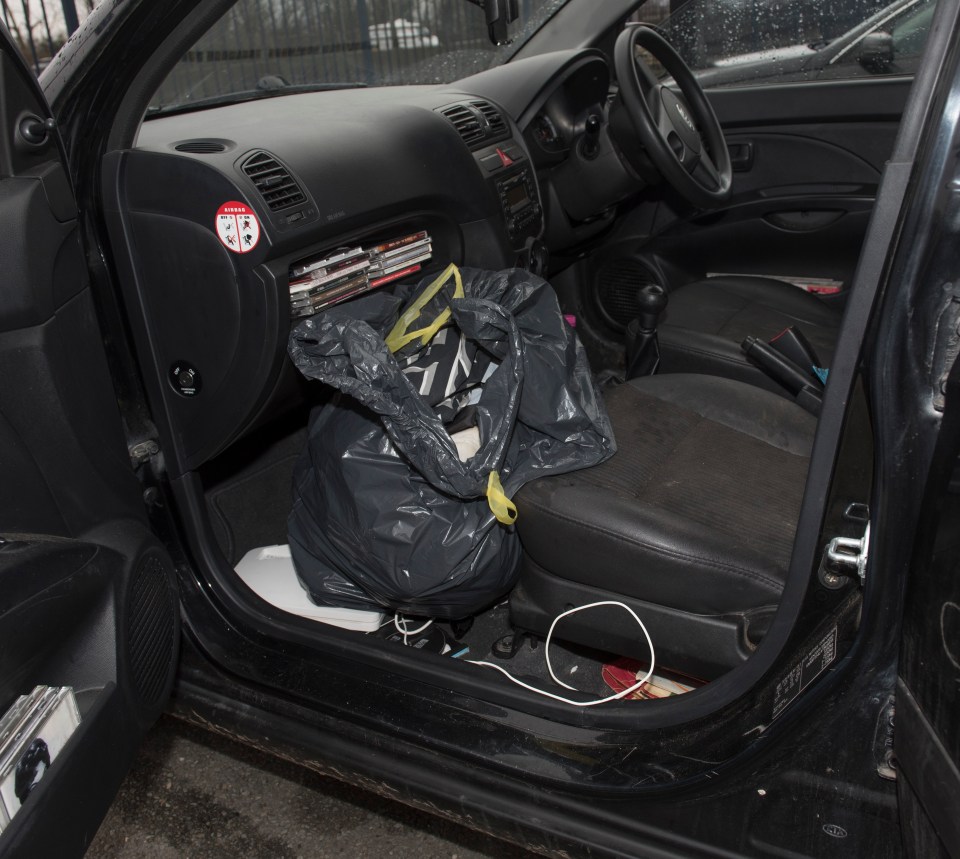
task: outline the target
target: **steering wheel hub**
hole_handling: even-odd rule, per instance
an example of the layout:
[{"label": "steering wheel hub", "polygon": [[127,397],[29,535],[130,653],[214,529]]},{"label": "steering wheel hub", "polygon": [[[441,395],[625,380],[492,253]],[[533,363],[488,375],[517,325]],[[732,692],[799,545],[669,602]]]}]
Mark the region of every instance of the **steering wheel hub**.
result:
[{"label": "steering wheel hub", "polygon": [[680,99],[668,87],[661,87],[660,95],[664,110],[675,132],[683,142],[685,146],[699,155],[701,144],[700,137],[689,110]]},{"label": "steering wheel hub", "polygon": [[[727,201],[731,195],[732,167],[722,130],[707,98],[690,69],[659,32],[647,25],[630,25],[618,36],[614,57],[621,102],[630,122],[620,124],[617,143],[624,156],[642,173],[646,163],[639,150],[647,156],[663,179],[687,201],[701,208],[714,207]],[[660,83],[638,51],[642,47],[662,64],[675,82],[670,86]]]}]

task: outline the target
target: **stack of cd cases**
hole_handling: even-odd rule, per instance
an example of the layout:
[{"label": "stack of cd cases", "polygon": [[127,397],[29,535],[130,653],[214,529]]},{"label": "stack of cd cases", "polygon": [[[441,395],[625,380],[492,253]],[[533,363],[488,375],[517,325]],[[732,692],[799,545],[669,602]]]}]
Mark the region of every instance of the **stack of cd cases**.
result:
[{"label": "stack of cd cases", "polygon": [[432,240],[426,231],[419,231],[365,247],[361,246],[339,248],[321,255],[296,261],[290,268],[290,284],[291,310],[294,317],[307,316],[332,305],[355,297],[370,290],[419,271],[423,263],[431,258]]},{"label": "stack of cd cases", "polygon": [[36,686],[28,695],[21,696],[0,719],[0,831],[6,827],[63,748],[81,720],[73,691],[70,687]]}]

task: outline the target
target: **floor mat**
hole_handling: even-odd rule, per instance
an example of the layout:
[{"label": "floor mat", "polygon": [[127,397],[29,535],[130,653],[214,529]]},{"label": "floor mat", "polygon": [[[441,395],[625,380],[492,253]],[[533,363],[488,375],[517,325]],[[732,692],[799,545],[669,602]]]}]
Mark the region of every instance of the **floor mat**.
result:
[{"label": "floor mat", "polygon": [[264,434],[252,440],[238,467],[231,469],[229,463],[219,462],[216,470],[204,475],[208,509],[218,544],[231,565],[235,565],[248,550],[262,546],[287,543],[287,519],[292,503],[292,478],[294,466],[306,440],[306,427],[275,437]]}]

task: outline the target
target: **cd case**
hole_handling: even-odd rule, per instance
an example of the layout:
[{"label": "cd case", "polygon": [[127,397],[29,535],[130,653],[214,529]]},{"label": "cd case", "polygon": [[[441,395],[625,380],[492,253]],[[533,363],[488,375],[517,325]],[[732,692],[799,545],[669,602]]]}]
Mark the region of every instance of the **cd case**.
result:
[{"label": "cd case", "polygon": [[72,687],[37,686],[27,695],[21,696],[0,719],[0,832],[9,823],[66,744],[81,721]]},{"label": "cd case", "polygon": [[427,231],[421,230],[370,246],[342,247],[294,263],[289,269],[289,287],[292,317],[309,315],[421,270],[421,264],[431,259],[433,242]]}]

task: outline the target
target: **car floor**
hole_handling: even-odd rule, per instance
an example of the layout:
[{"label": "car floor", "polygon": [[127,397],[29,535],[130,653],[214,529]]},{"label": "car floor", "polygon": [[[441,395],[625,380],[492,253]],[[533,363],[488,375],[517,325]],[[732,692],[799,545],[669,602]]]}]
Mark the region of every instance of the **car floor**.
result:
[{"label": "car floor", "polygon": [[[306,440],[306,411],[300,410],[263,428],[237,444],[203,473],[208,511],[217,541],[226,558],[233,566],[252,548],[287,543],[286,520],[290,509],[293,467]],[[451,648],[449,654],[465,661],[488,661],[501,666],[516,677],[544,689],[558,689],[547,671],[543,643],[527,637],[511,659],[500,659],[492,653],[495,642],[511,634],[508,605],[504,602],[476,616],[468,630],[448,624],[439,624]],[[613,694],[602,678],[603,667],[617,656],[554,642],[549,653],[556,674],[590,698]],[[385,638],[392,635],[395,640],[383,642],[386,647],[404,646],[391,623],[378,634]]]},{"label": "car floor", "polygon": [[306,442],[308,415],[307,409],[299,409],[269,424],[233,445],[226,453],[204,468],[202,477],[206,491],[207,507],[216,540],[229,563],[234,566],[250,548],[287,543],[287,519],[292,503],[292,477],[295,463]]}]

